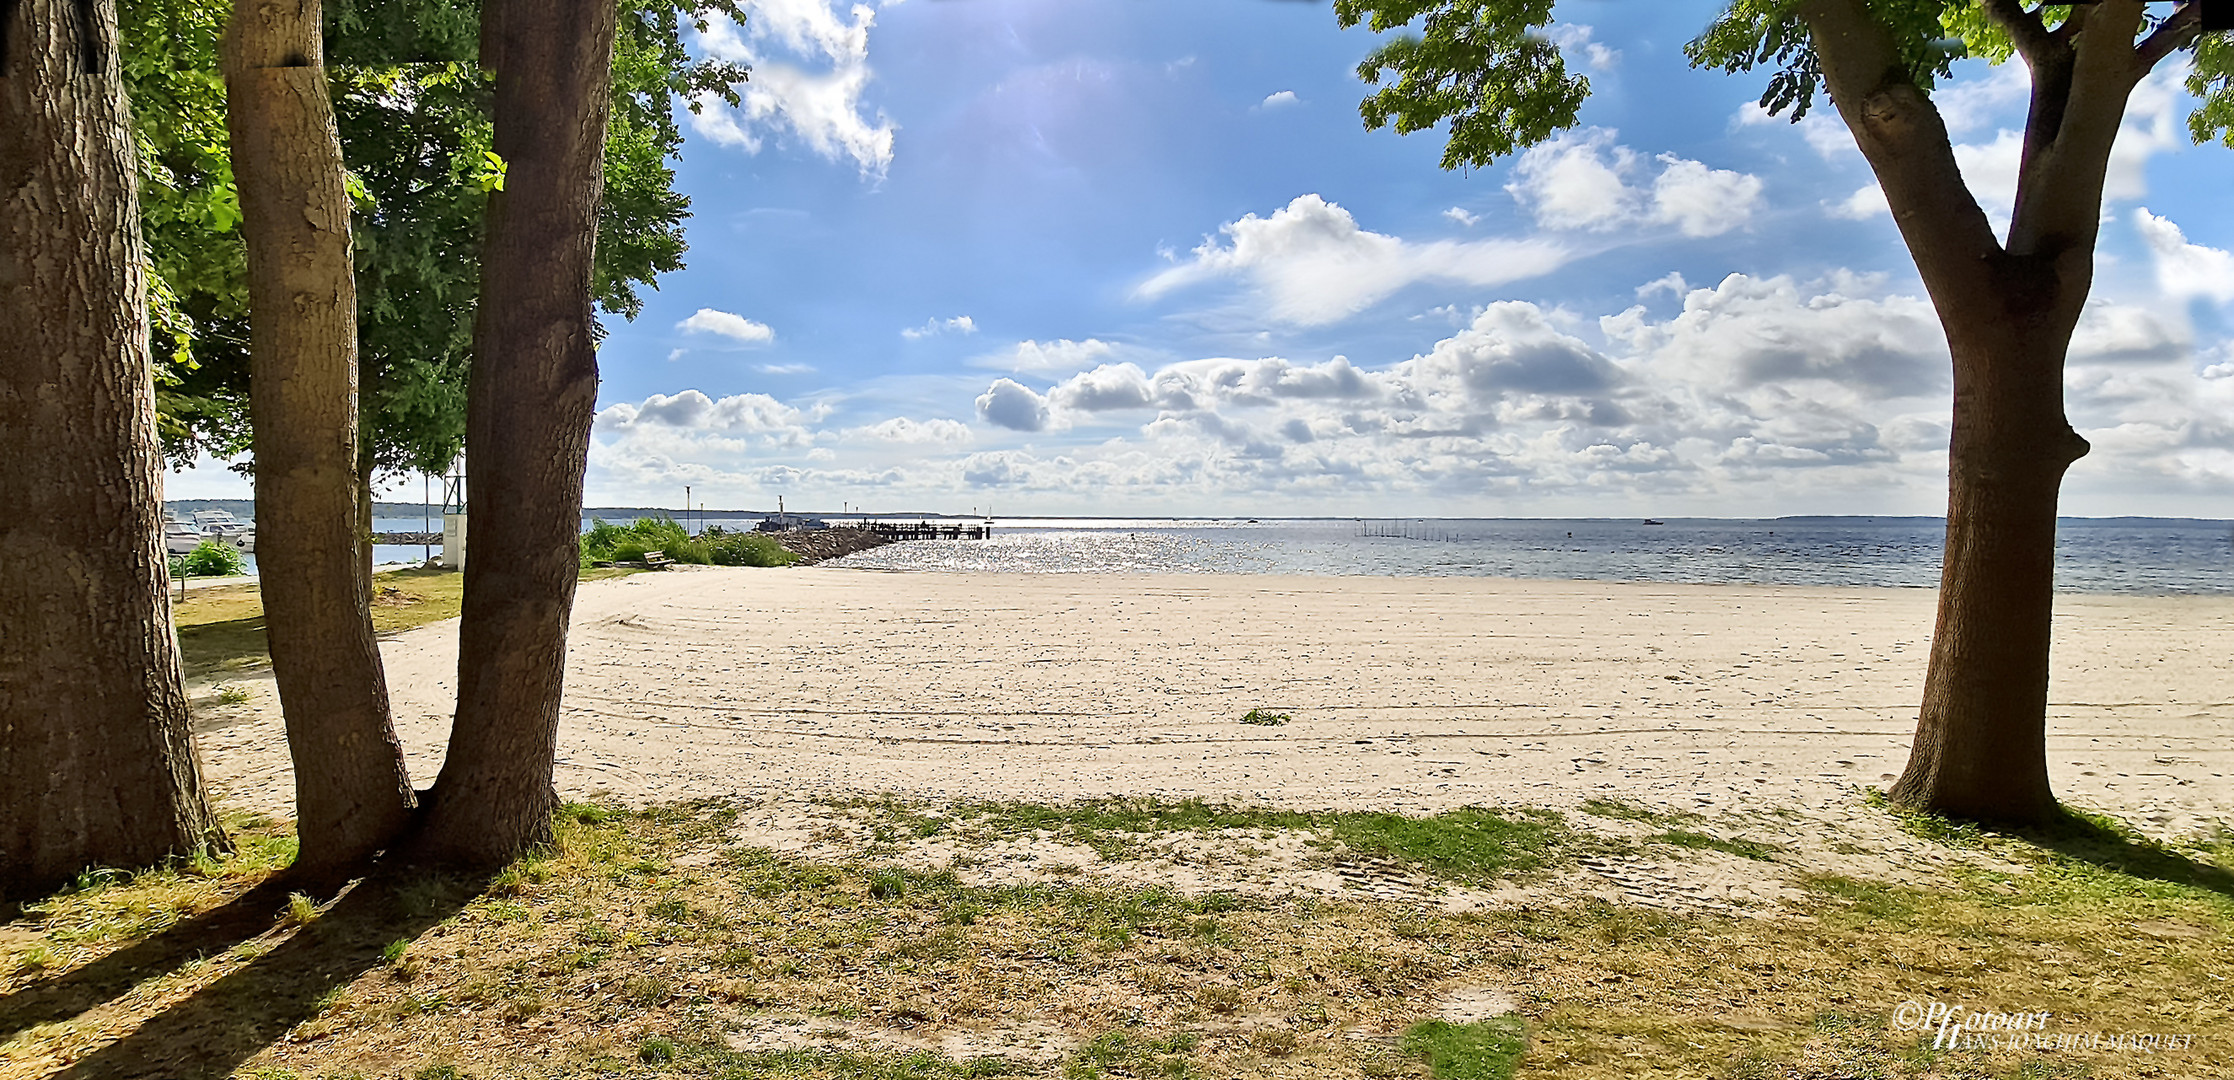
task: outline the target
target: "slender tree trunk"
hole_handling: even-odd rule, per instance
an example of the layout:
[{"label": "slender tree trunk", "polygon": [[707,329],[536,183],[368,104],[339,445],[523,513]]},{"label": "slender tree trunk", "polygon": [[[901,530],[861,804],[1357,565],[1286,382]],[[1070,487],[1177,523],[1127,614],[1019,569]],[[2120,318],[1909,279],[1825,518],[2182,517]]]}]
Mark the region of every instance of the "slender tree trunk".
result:
[{"label": "slender tree trunk", "polygon": [[489,0],[483,15],[482,64],[496,73],[494,150],[507,164],[505,187],[490,199],[467,413],[467,449],[474,472],[468,498],[472,535],[460,632],[459,698],[448,753],[420,839],[424,857],[474,866],[500,863],[548,841],[556,798],[552,781],[568,622],[578,570],[579,516],[597,380],[591,284],[617,13],[613,0]]},{"label": "slender tree trunk", "polygon": [[0,895],[36,895],[93,865],[141,867],[224,843],[202,789],[168,599],[143,247],[127,110],[120,78],[114,1],[19,0],[0,6],[0,284],[0,441],[10,457],[0,476],[0,733]]},{"label": "slender tree trunk", "polygon": [[409,825],[414,798],[392,723],[382,663],[370,619],[369,581],[360,571],[360,504],[357,487],[356,326],[348,195],[322,61],[319,0],[237,0],[224,49],[234,170],[242,204],[250,305],[251,394],[261,587],[274,670],[296,774],[300,870],[318,877],[360,864],[394,839]]}]

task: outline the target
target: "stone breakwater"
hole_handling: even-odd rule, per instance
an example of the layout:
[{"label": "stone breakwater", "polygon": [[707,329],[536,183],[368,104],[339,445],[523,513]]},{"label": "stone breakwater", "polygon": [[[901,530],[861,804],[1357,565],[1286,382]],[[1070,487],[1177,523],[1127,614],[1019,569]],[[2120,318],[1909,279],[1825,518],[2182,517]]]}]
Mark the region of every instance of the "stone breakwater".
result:
[{"label": "stone breakwater", "polygon": [[896,541],[868,530],[849,528],[832,528],[820,530],[792,530],[765,534],[790,551],[800,556],[798,565],[808,565],[883,546]]},{"label": "stone breakwater", "polygon": [[413,532],[375,532],[372,537],[374,543],[378,545],[438,545],[444,542],[443,534],[439,531],[431,532]]}]

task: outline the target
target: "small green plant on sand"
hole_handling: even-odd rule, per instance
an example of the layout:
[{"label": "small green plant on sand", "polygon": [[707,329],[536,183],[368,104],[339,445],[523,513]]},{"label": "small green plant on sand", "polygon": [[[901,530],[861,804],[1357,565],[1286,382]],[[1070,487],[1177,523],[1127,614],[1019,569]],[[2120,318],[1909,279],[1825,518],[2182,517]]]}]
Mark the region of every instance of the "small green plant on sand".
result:
[{"label": "small green plant on sand", "polygon": [[287,905],[281,916],[282,923],[289,926],[304,926],[316,920],[320,914],[317,904],[312,898],[297,891],[289,896]]},{"label": "small green plant on sand", "polygon": [[250,702],[252,695],[247,689],[238,685],[227,685],[220,688],[218,692],[218,701],[224,705],[238,705]]},{"label": "small green plant on sand", "polygon": [[1281,726],[1293,720],[1292,714],[1275,712],[1259,708],[1253,708],[1240,718],[1239,723],[1261,726]]}]

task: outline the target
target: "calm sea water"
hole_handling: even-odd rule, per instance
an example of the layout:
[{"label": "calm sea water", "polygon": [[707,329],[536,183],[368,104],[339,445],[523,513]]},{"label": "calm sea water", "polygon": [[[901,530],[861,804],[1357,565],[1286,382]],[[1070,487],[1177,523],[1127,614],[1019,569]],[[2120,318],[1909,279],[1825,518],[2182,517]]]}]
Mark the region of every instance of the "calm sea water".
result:
[{"label": "calm sea water", "polygon": [[[1009,519],[996,522],[993,540],[896,544],[847,557],[836,565],[885,569],[1073,573],[1115,571],[1491,577],[1844,586],[1933,587],[1938,583],[1944,524],[1934,518],[1790,518],[1771,520],[1677,519],[1650,525],[1634,520],[1467,519],[1206,521]],[[2234,594],[2234,522],[2189,519],[2065,519],[2058,533],[2058,589],[2073,592],[2194,593]]]},{"label": "calm sea water", "polygon": [[[1178,519],[997,519],[990,541],[909,541],[846,557],[832,565],[899,570],[1055,573],[1138,572],[1490,577],[1843,586],[1934,587],[1938,581],[1944,525],[1937,518],[1675,519],[1651,526],[1632,519],[1277,519],[1257,521]],[[2057,586],[2064,592],[2234,595],[2234,522],[2200,519],[2062,519],[2058,539]],[[376,546],[377,563],[417,563],[421,546]],[[760,518],[721,516],[690,519],[691,526],[751,529]],[[380,531],[417,531],[420,520],[376,520]]]}]

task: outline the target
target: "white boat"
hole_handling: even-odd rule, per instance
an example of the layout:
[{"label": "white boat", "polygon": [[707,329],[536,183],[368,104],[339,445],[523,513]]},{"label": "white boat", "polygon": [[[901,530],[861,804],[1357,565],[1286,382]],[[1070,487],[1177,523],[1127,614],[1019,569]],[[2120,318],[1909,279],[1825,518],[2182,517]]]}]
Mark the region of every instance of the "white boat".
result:
[{"label": "white boat", "polygon": [[195,549],[204,540],[204,533],[192,523],[179,519],[170,519],[165,521],[164,532],[164,549],[171,554],[186,554]]},{"label": "white boat", "polygon": [[253,522],[243,522],[225,510],[208,510],[197,512],[193,515],[204,539],[215,539],[249,552],[254,551],[255,527]]}]

